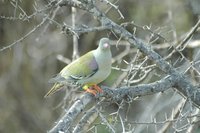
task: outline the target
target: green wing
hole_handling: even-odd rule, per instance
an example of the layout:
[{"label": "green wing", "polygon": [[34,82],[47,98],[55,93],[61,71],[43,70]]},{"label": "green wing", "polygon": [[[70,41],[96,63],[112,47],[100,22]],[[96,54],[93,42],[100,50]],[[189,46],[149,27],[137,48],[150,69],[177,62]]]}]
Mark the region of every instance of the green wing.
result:
[{"label": "green wing", "polygon": [[96,60],[93,54],[93,51],[91,51],[87,53],[76,60],[64,68],[60,73],[61,76],[65,78],[71,80],[69,79],[77,81],[82,79],[90,77],[95,74],[98,70],[98,65]]},{"label": "green wing", "polygon": [[82,56],[78,59],[73,62],[64,68],[63,69],[57,76],[49,80],[50,83],[55,83],[53,87],[50,90],[45,96],[46,97],[47,97],[53,94],[62,88],[66,82],[66,81],[70,81],[77,82],[79,80],[86,78],[88,78],[95,74],[98,70],[98,65],[94,56],[93,55],[93,51],[92,51]]}]

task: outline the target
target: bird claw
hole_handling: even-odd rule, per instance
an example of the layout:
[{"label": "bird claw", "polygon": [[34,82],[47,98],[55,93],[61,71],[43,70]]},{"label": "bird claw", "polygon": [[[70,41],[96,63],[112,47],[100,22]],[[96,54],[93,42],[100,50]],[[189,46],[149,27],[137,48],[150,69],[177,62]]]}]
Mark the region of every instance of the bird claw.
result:
[{"label": "bird claw", "polygon": [[96,91],[89,88],[85,90],[87,91],[86,92],[93,94],[95,97],[97,93]]},{"label": "bird claw", "polygon": [[94,85],[88,86],[87,85],[83,87],[84,90],[89,93],[93,94],[95,97],[97,93],[102,93],[103,91],[100,87],[95,84]]},{"label": "bird claw", "polygon": [[95,85],[92,86],[94,90],[95,89],[97,92],[101,93],[104,91],[100,88],[100,87],[95,84]]}]

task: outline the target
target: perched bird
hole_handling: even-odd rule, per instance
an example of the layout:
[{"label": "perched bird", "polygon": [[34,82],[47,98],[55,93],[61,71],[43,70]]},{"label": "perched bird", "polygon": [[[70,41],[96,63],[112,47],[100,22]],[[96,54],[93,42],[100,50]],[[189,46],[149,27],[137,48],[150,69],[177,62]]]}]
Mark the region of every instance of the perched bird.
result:
[{"label": "perched bird", "polygon": [[111,71],[111,61],[112,57],[110,49],[109,39],[107,38],[102,38],[99,43],[98,48],[87,53],[74,61],[62,69],[60,73],[49,81],[51,83],[55,83],[53,87],[50,90],[45,96],[46,97],[47,97],[53,94],[62,88],[65,84],[72,83],[80,84],[83,88],[86,91],[93,94],[94,96],[98,92],[102,92],[102,90],[97,84],[101,82],[107,78]]}]

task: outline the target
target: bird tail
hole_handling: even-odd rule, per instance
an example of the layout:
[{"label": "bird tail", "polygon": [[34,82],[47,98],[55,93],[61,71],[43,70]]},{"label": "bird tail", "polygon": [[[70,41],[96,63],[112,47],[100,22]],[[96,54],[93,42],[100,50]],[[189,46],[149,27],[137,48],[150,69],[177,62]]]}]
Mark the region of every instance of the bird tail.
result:
[{"label": "bird tail", "polygon": [[48,93],[44,96],[46,98],[50,96],[56,92],[60,90],[61,90],[64,85],[65,84],[55,83]]}]

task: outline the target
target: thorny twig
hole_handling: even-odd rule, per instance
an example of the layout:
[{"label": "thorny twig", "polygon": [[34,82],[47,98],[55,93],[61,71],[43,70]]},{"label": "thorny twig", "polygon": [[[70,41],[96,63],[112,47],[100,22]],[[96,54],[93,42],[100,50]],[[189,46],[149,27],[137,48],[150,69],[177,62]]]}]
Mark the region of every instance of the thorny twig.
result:
[{"label": "thorny twig", "polygon": [[[48,20],[52,10],[48,13],[50,14],[44,15],[43,15],[44,17],[41,22],[37,25],[31,30],[26,34],[19,39],[12,43],[8,45],[3,47],[4,48],[0,48],[0,52],[5,51],[3,50],[11,49],[14,45],[18,44],[27,38],[38,29]],[[20,10],[24,13],[26,14],[24,15],[23,16],[22,18],[20,15],[18,19],[22,20],[23,18],[23,21],[28,20],[33,17],[40,13],[42,13],[42,12],[50,9],[54,6],[49,6],[53,4],[51,3],[49,3],[45,8],[38,10],[37,10],[32,14],[28,16],[27,15],[23,10],[19,5],[13,5],[15,6],[19,8],[20,8]],[[15,20],[16,18],[15,16],[14,18],[10,17],[0,16],[0,18],[8,19],[11,20]],[[25,15],[27,17],[24,17]]]},{"label": "thorny twig", "polygon": [[74,103],[68,111],[67,110],[65,114],[58,122],[49,132],[50,133],[65,132],[69,132],[70,124],[71,126],[72,122],[77,115],[84,109],[87,104],[91,102],[92,98],[93,97],[89,94],[86,94],[84,95]]},{"label": "thorny twig", "polygon": [[[124,19],[124,17],[120,10],[119,11],[119,6],[117,6],[109,1],[110,0],[100,0],[106,2],[108,4],[116,10],[117,10],[118,14],[119,12],[120,18]],[[116,3],[116,2],[115,1],[115,3]]]},{"label": "thorny twig", "polygon": [[30,35],[38,29],[48,20],[48,16],[47,16],[40,22],[42,23],[40,23],[35,27],[31,30],[25,35],[16,41],[11,44],[0,49],[0,53],[1,52],[7,49],[11,49],[14,45],[19,43],[28,37],[30,36],[28,35]]},{"label": "thorny twig", "polygon": [[194,31],[195,33],[200,25],[200,18],[197,23],[195,25],[189,32],[183,40],[181,41],[179,45],[175,47],[173,51],[169,54],[168,55],[168,56],[164,58],[167,59],[173,55],[174,53],[178,51],[179,53],[184,50],[187,45],[187,43],[194,33]]}]

